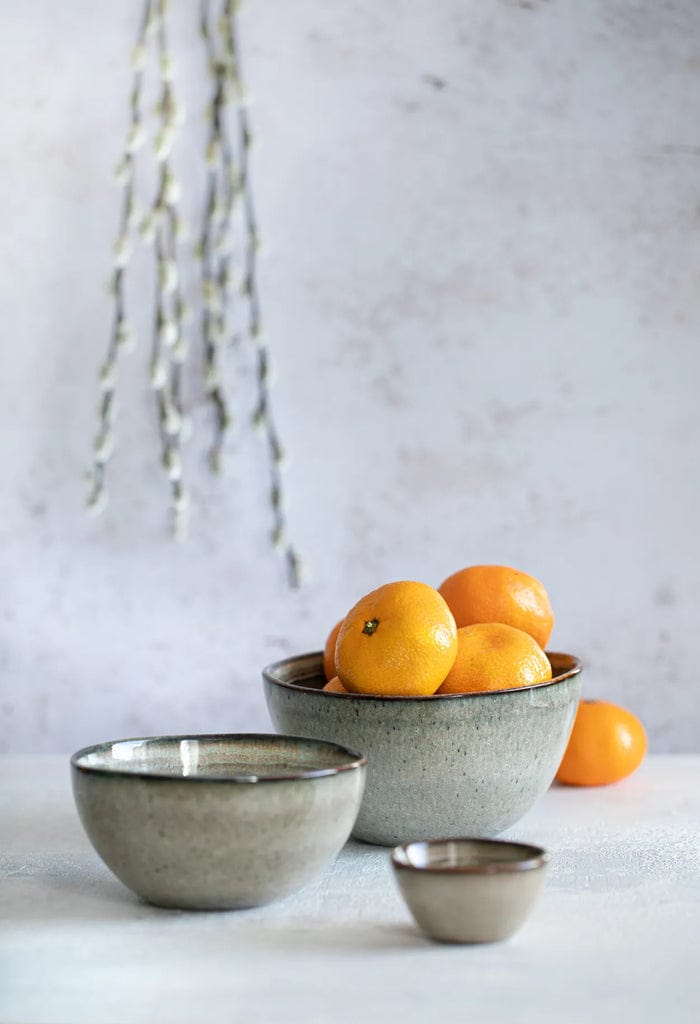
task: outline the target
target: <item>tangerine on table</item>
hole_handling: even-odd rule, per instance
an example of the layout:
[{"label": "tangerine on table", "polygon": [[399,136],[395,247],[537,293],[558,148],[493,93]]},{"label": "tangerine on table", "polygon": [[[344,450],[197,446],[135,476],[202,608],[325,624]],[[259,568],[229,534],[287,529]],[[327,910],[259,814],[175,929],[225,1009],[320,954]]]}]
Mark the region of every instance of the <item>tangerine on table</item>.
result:
[{"label": "tangerine on table", "polygon": [[556,777],[559,782],[570,785],[585,786],[607,785],[621,780],[636,770],[644,758],[647,747],[646,733],[642,724],[630,711],[609,702],[594,700],[582,700],[579,704],[570,739]]},{"label": "tangerine on table", "polygon": [[329,634],[326,641],[323,654],[323,665],[326,681],[330,681],[336,676],[335,661],[335,650],[338,633],[343,623],[342,619],[338,621]]},{"label": "tangerine on table", "polygon": [[502,622],[530,634],[543,649],[546,645],[552,632],[554,620],[552,608],[545,587],[535,578],[511,567],[496,565],[474,565],[461,570],[448,577],[438,589],[452,611],[458,628],[478,623]]},{"label": "tangerine on table", "polygon": [[480,623],[457,629],[458,650],[454,665],[438,690],[438,694],[501,690],[544,682],[553,678],[550,662],[536,641],[527,633],[502,623]]},{"label": "tangerine on table", "polygon": [[435,589],[421,582],[400,581],[382,586],[362,598],[347,614],[339,632],[335,652],[335,662],[339,679],[349,692],[374,694],[380,696],[431,696],[444,680],[452,666],[457,652],[457,633],[454,618],[445,601]]}]

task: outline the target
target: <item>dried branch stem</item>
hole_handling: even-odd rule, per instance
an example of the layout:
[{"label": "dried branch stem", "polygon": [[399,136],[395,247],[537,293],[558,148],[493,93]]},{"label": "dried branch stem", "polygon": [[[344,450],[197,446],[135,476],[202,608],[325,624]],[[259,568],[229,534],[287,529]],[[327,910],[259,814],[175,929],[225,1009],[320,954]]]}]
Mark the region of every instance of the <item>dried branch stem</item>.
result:
[{"label": "dried branch stem", "polygon": [[210,126],[206,151],[206,162],[208,169],[207,192],[199,251],[202,263],[202,304],[203,365],[205,389],[214,412],[214,435],[209,451],[209,461],[213,472],[220,473],[226,436],[233,422],[230,400],[225,387],[222,365],[222,348],[232,337],[229,316],[230,264],[230,231],[234,205],[233,184],[234,161],[227,129],[225,111],[228,100],[227,67],[211,22],[209,0],[202,0],[200,11],[200,31],[204,41],[213,85],[209,114]]},{"label": "dried branch stem", "polygon": [[240,184],[243,201],[243,218],[245,238],[245,259],[242,291],[247,298],[248,334],[256,349],[256,368],[257,402],[252,422],[265,436],[269,464],[270,482],[269,498],[273,522],[271,534],[272,543],[285,557],[290,585],[295,589],[300,585],[303,568],[298,553],[288,538],[281,467],[284,455],[273,417],[270,390],[271,362],[262,327],[260,300],[258,287],[257,260],[260,242],[256,219],[250,167],[250,153],[253,140],[247,111],[242,95],[240,65],[235,18],[235,0],[225,0],[223,24],[227,50],[229,51],[239,91],[238,119]]},{"label": "dried branch stem", "polygon": [[182,366],[186,357],[187,347],[183,331],[185,310],[179,271],[177,238],[179,222],[177,206],[180,188],[171,166],[170,156],[179,118],[179,112],[172,85],[173,65],[168,46],[166,17],[167,13],[167,0],[157,0],[157,44],[161,83],[161,92],[158,106],[161,128],[155,146],[160,172],[157,192],[150,216],[155,236],[156,288],[151,367],[151,383],[155,396],[163,467],[170,484],[172,528],[177,538],[186,535],[189,496],[183,482],[182,445],[185,420],[182,402]]},{"label": "dried branch stem", "polygon": [[130,95],[130,118],[122,157],[114,175],[123,189],[122,207],[118,232],[114,248],[114,259],[110,288],[114,301],[113,324],[104,361],[98,374],[101,394],[98,410],[98,428],[94,442],[92,463],[88,471],[87,508],[94,514],[101,512],[107,505],[106,468],[116,446],[115,424],[117,415],[116,390],[119,354],[133,346],[133,330],[127,319],[124,282],[125,272],[131,253],[132,234],[138,214],[135,198],[135,154],[144,141],[141,106],[146,44],[153,18],[152,0],[145,0],[135,48],[132,55],[133,77]]}]

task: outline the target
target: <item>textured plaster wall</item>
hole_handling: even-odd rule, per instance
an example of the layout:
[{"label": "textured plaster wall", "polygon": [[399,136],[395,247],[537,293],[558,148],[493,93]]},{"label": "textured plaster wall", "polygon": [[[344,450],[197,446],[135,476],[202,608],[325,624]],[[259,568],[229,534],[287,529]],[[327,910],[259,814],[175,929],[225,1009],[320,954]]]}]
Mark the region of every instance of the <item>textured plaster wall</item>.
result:
[{"label": "textured plaster wall", "polygon": [[[103,520],[84,519],[81,475],[94,431],[95,379],[111,318],[105,288],[119,196],[110,179],[126,124],[127,64],[139,3],[37,2],[0,6],[0,92],[2,103],[0,254],[2,488],[0,492],[0,750],[64,750],[109,737],[171,731],[269,729],[258,680],[264,662],[321,645],[329,628],[361,593],[389,579],[417,578],[436,583],[457,567],[476,561],[503,561],[536,573],[549,588],[558,615],[552,645],[585,658],[587,692],[627,704],[643,717],[657,751],[700,748],[697,690],[700,483],[697,462],[700,280],[700,9],[694,0],[553,0],[549,2],[249,0],[240,20],[253,117],[262,141],[254,162],[258,208],[269,250],[261,268],[265,316],[277,370],[275,413],[291,460],[286,472],[289,526],[314,574],[301,594],[285,590],[281,565],[267,550],[266,478],[259,439],[244,426],[253,403],[250,357],[235,376],[242,426],[231,445],[229,479],[212,482],[202,464],[208,417],[194,386],[196,436],[187,457],[196,502],[190,542],[177,547],[163,535],[165,487],[158,473],[142,347],[123,372],[121,443],[111,474],[111,505]],[[178,161],[192,195],[198,196],[202,64],[193,3],[174,3],[180,88],[188,101],[190,144],[179,146]],[[149,289],[148,262],[138,255],[135,270]],[[144,333],[149,313],[144,303],[133,311]]]}]

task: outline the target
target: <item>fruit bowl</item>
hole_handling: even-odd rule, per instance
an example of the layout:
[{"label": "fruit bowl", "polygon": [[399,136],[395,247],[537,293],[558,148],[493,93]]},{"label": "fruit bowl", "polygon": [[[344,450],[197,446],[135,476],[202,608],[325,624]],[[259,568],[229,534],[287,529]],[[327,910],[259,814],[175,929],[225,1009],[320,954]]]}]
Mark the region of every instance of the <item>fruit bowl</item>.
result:
[{"label": "fruit bowl", "polygon": [[265,696],[274,727],[281,732],[333,741],[359,750],[368,760],[366,789],[352,835],[364,841],[384,845],[457,835],[485,838],[497,835],[518,821],[550,786],[564,754],[580,697],[581,662],[570,654],[547,652],[554,678],[546,683],[494,691],[417,697],[379,697],[323,691],[322,652],[292,656],[263,669]]}]

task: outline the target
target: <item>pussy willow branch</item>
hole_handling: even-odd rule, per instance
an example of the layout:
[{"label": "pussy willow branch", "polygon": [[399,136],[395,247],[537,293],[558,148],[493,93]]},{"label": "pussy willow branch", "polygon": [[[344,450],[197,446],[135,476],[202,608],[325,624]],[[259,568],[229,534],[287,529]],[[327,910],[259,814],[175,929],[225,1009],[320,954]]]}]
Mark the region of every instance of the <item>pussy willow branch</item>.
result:
[{"label": "pussy willow branch", "polygon": [[213,89],[209,113],[210,125],[206,151],[207,177],[207,192],[199,251],[202,264],[202,307],[203,363],[205,389],[214,411],[214,436],[209,451],[209,461],[213,472],[220,473],[223,447],[233,419],[229,399],[225,389],[222,368],[222,348],[231,337],[228,312],[230,273],[230,230],[233,207],[232,173],[233,159],[226,123],[225,110],[228,98],[227,67],[217,47],[217,41],[211,24],[209,0],[202,0],[200,8],[200,31],[206,46],[207,57],[213,81]]},{"label": "pussy willow branch", "polygon": [[[269,498],[273,521],[271,539],[276,549],[284,553],[290,585],[296,589],[301,583],[302,563],[296,550],[288,538],[281,469],[284,455],[272,414],[270,390],[270,358],[263,334],[257,274],[257,258],[259,243],[250,169],[250,154],[252,139],[247,110],[243,102],[239,102],[238,115],[240,183],[243,201],[243,215],[245,238],[245,258],[242,290],[248,301],[248,334],[256,349],[257,404],[253,416],[253,423],[265,436],[269,464],[270,482]],[[236,0],[225,0],[221,21],[227,49],[230,53],[237,82],[241,82],[240,63],[235,20]]]},{"label": "pussy willow branch", "polygon": [[174,176],[169,160],[179,118],[179,112],[172,85],[173,66],[168,47],[166,18],[167,0],[158,0],[157,15],[157,33],[161,88],[158,110],[161,120],[161,128],[155,144],[156,157],[161,166],[157,192],[150,217],[155,237],[156,291],[151,366],[151,384],[155,394],[163,467],[170,483],[172,527],[176,536],[181,537],[186,533],[189,496],[183,482],[182,449],[184,422],[181,393],[182,367],[186,354],[186,341],[183,334],[184,307],[179,274],[177,245],[179,184]]},{"label": "pussy willow branch", "polygon": [[113,324],[105,358],[99,373],[101,395],[98,410],[98,427],[93,446],[93,458],[88,474],[87,508],[96,514],[103,510],[107,502],[105,482],[107,464],[115,448],[116,440],[114,427],[117,413],[116,387],[119,355],[133,346],[133,331],[126,317],[124,278],[132,247],[131,235],[138,215],[135,197],[135,154],[145,139],[141,107],[146,45],[153,21],[153,0],[145,0],[136,45],[132,54],[133,78],[130,96],[130,119],[123,154],[115,173],[118,182],[123,188],[122,208],[118,233],[114,248],[114,263],[109,287],[114,299]]},{"label": "pussy willow branch", "polygon": [[[101,392],[98,427],[89,479],[88,507],[97,512],[106,504],[105,473],[115,442],[117,362],[121,351],[129,346],[133,334],[126,316],[124,280],[131,253],[133,230],[139,220],[143,242],[153,246],[156,278],[150,374],[157,412],[161,459],[170,484],[172,520],[176,535],[184,532],[188,499],[182,476],[182,445],[189,425],[183,409],[182,380],[187,351],[185,305],[180,281],[178,245],[180,226],[178,211],[179,187],[173,172],[170,155],[180,117],[172,86],[173,66],[169,50],[166,20],[168,0],[145,0],[137,41],[132,58],[134,75],[130,96],[130,122],[117,177],[123,188],[122,208],[110,284],[114,300],[114,321],[107,352],[99,375]],[[272,541],[285,555],[290,583],[298,586],[302,563],[287,537],[281,469],[283,453],[272,415],[270,392],[270,355],[263,338],[257,275],[258,236],[250,174],[251,134],[244,99],[236,37],[235,0],[219,0],[216,24],[211,23],[212,0],[201,0],[200,29],[205,42],[213,84],[207,152],[207,194],[199,248],[202,259],[202,323],[205,387],[215,413],[214,438],[209,452],[212,469],[219,470],[225,437],[232,420],[229,398],[223,382],[222,354],[224,346],[234,340],[232,312],[234,293],[232,278],[233,253],[243,261],[241,290],[247,332],[255,346],[257,400],[252,422],[264,433],[269,464]],[[159,127],[154,146],[159,175],[154,202],[141,220],[135,190],[135,155],[145,138],[142,109],[143,80],[150,42],[155,36],[160,80]],[[242,241],[236,244],[236,208],[241,207]]]}]

